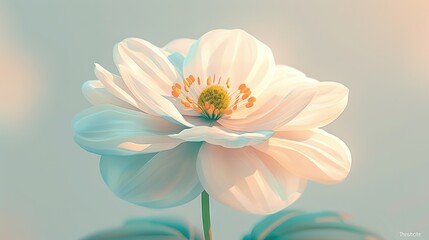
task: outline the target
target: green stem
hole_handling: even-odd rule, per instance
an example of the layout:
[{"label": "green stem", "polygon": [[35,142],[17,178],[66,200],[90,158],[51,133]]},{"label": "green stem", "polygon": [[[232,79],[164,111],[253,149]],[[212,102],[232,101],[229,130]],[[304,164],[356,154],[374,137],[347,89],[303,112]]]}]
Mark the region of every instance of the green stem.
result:
[{"label": "green stem", "polygon": [[212,237],[210,223],[210,214],[209,197],[208,193],[205,191],[204,190],[201,194],[201,200],[202,216],[204,235],[204,239],[207,240],[212,240]]}]

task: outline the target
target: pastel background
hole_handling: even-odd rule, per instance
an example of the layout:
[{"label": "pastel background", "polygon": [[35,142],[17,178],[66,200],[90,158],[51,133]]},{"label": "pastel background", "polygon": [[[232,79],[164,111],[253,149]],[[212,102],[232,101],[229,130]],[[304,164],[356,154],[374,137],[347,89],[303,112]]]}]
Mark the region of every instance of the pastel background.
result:
[{"label": "pastel background", "polygon": [[[295,67],[313,78],[340,82],[350,88],[349,105],[343,115],[326,129],[343,139],[351,149],[353,157],[352,171],[345,182],[335,185],[325,185],[310,183],[302,197],[291,207],[307,210],[335,210],[349,213],[353,222],[372,229],[388,239],[400,239],[399,232],[421,232],[423,239],[429,238],[428,148],[429,118],[429,2],[424,0],[402,1],[391,0],[341,1],[182,1],[106,1],[0,0],[0,239],[37,240],[62,239],[77,239],[98,230],[119,225],[126,218],[159,214],[174,214],[190,220],[195,226],[200,226],[199,198],[181,207],[163,210],[153,210],[134,206],[115,197],[103,183],[98,171],[98,157],[82,150],[73,142],[71,120],[77,112],[89,106],[79,90],[83,82],[94,78],[94,61],[113,71],[112,49],[115,43],[127,37],[141,37],[161,47],[172,39],[183,37],[197,38],[207,31],[217,28],[242,28],[258,38],[272,48],[277,62]],[[215,239],[238,239],[263,217],[239,212],[212,201],[212,222]]]}]

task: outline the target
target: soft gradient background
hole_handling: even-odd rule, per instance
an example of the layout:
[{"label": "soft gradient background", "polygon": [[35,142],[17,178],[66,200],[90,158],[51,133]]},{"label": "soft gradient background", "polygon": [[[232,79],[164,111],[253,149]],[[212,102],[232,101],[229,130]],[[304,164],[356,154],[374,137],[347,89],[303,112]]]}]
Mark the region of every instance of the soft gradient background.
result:
[{"label": "soft gradient background", "polygon": [[[217,28],[242,28],[255,36],[272,48],[277,62],[290,65],[317,79],[341,82],[350,88],[349,106],[341,117],[327,128],[346,142],[352,151],[353,167],[347,180],[338,185],[322,185],[310,183],[305,193],[292,207],[307,210],[334,210],[350,213],[354,222],[372,229],[389,239],[400,239],[399,232],[422,232],[422,239],[429,238],[428,146],[429,120],[429,2],[424,0],[402,1],[233,1],[191,1],[54,1],[0,0],[0,239],[40,240],[59,239],[76,239],[101,229],[118,225],[127,218],[157,214],[177,214],[200,226],[199,198],[182,207],[163,210],[153,210],[134,206],[115,197],[103,183],[98,171],[98,157],[82,150],[73,142],[71,120],[77,112],[89,106],[79,90],[83,82],[94,78],[93,70],[95,61],[113,71],[112,46],[126,37],[140,37],[162,46],[173,39],[183,37],[197,38],[207,31]],[[236,211],[212,201],[212,222],[215,239],[239,239],[262,217]]]}]

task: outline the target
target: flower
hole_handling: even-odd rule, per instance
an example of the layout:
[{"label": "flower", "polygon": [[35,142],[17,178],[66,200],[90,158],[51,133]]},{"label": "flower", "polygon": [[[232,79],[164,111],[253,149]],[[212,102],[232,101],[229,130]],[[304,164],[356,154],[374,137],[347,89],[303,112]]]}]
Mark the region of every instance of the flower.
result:
[{"label": "flower", "polygon": [[125,39],[114,47],[114,61],[121,75],[114,75],[99,65],[95,67],[96,80],[86,82],[83,86],[83,94],[94,105],[77,115],[73,123],[76,142],[87,151],[101,155],[100,167],[103,178],[110,189],[122,199],[143,206],[155,208],[171,207],[186,203],[195,198],[205,189],[214,199],[239,210],[260,214],[273,213],[285,208],[299,198],[309,180],[325,183],[338,183],[347,176],[351,166],[351,157],[349,149],[341,140],[319,128],[329,124],[341,114],[347,104],[348,88],[336,82],[319,82],[288,66],[276,65],[271,50],[255,38],[242,30],[215,30],[204,34],[199,40],[179,39],[159,48],[144,40],[135,38]]},{"label": "flower", "polygon": [[347,218],[345,215],[333,212],[328,212],[306,213],[296,210],[284,210],[265,218],[255,226],[251,233],[244,237],[243,240],[260,240],[264,239],[277,240],[320,240],[324,239],[329,240],[381,240],[382,238],[376,234],[360,227],[351,224],[346,222]]},{"label": "flower", "polygon": [[200,233],[187,223],[177,219],[169,217],[154,217],[150,218],[144,218],[128,220],[123,226],[117,228],[101,231],[84,238],[83,240],[113,240],[136,239],[145,239],[168,240],[199,240],[203,239]]}]

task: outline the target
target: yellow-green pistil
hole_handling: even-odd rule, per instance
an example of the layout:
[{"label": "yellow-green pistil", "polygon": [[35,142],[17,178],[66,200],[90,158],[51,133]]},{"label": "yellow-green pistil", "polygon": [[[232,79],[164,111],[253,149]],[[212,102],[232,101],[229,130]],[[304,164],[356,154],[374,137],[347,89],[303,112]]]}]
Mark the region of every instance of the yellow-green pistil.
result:
[{"label": "yellow-green pistil", "polygon": [[201,93],[198,99],[198,105],[202,107],[203,111],[203,115],[209,119],[216,120],[220,118],[225,110],[229,107],[230,99],[226,90],[221,86],[216,85],[214,86],[210,86],[204,89]]},{"label": "yellow-green pistil", "polygon": [[[214,75],[213,78],[209,77],[203,82],[199,77],[196,78],[192,75],[190,75],[183,80],[183,85],[179,83],[174,83],[172,86],[172,96],[178,99],[184,107],[192,109],[199,113],[204,117],[210,120],[217,120],[224,115],[230,115],[240,107],[251,108],[256,100],[256,98],[251,95],[251,90],[243,83],[238,86],[237,90],[231,92],[231,86],[230,77],[223,81],[220,76],[217,80]],[[205,84],[205,88],[200,92],[200,87],[204,87]]]}]

